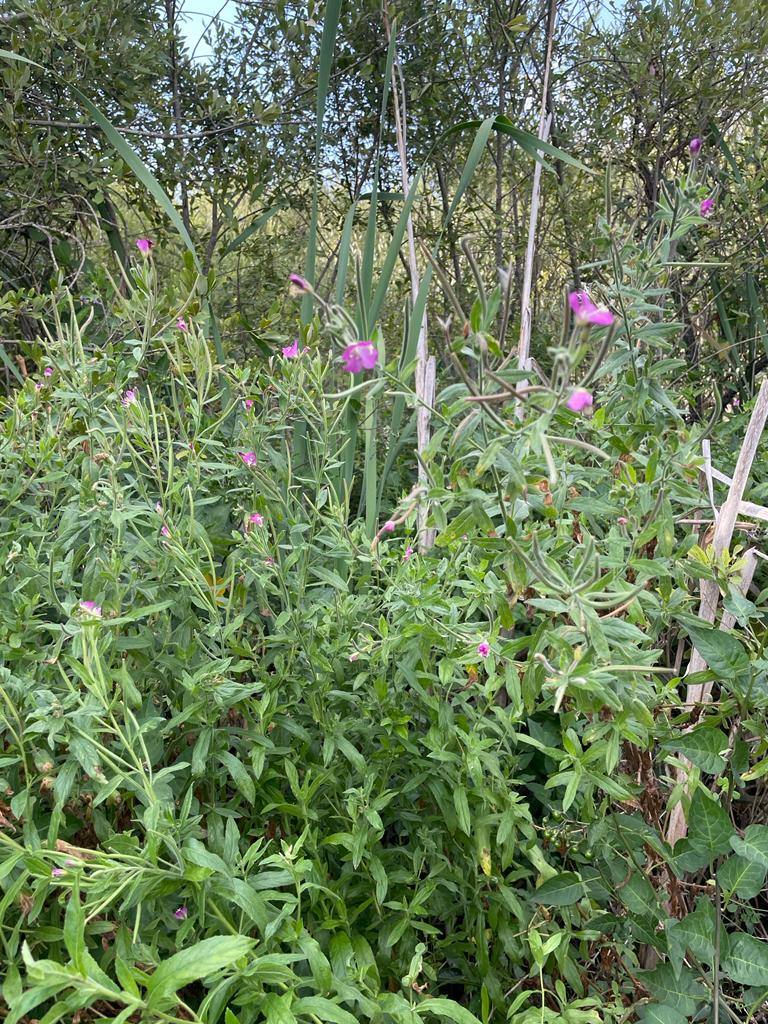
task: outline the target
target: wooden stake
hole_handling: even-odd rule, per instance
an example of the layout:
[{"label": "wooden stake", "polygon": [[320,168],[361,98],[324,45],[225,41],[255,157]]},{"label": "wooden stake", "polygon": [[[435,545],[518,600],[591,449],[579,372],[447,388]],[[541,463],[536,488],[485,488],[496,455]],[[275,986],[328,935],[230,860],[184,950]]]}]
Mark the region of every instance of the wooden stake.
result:
[{"label": "wooden stake", "polygon": [[[713,548],[717,559],[728,549],[742,504],[742,500],[751,469],[768,415],[768,380],[763,380],[739,454],[727,497],[718,514],[713,539]],[[719,587],[715,580],[702,580],[700,586],[700,598],[699,617],[705,622],[714,624],[719,600]],[[672,845],[687,834],[687,825],[681,802],[671,812],[667,832],[667,841]],[[704,683],[687,686],[685,709],[690,712],[698,703],[705,703],[711,700],[712,683]],[[756,554],[754,558],[747,558],[740,583],[740,589],[743,594],[747,592],[754,573]],[[706,661],[695,646],[685,675],[692,675],[705,669]],[[689,765],[678,771],[678,781],[688,788]],[[724,614],[720,624],[721,629],[730,628],[734,621]]]}]

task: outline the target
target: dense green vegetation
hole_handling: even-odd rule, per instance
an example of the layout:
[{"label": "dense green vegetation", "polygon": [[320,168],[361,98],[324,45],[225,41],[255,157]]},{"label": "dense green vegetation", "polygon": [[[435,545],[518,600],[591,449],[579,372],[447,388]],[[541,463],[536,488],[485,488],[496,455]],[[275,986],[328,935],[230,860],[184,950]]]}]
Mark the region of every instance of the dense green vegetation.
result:
[{"label": "dense green vegetation", "polygon": [[296,5],[238,0],[210,25],[210,57],[195,60],[177,2],[0,0],[0,326],[0,565],[0,1019],[1,1023],[416,1024],[714,1024],[768,1021],[768,671],[764,553],[768,339],[764,142],[766,17],[760,4],[521,2]]}]

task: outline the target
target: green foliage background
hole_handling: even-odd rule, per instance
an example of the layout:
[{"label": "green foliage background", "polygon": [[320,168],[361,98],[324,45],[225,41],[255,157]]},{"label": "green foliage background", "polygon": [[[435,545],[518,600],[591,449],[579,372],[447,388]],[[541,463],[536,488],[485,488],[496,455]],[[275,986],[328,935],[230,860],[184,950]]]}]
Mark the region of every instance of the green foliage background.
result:
[{"label": "green foliage background", "polygon": [[[711,550],[711,503],[701,483],[702,441],[710,440],[716,467],[731,472],[765,367],[763,17],[754,5],[625,4],[612,18],[585,5],[559,6],[550,107],[556,114],[544,180],[534,274],[536,387],[519,406],[514,351],[526,232],[547,9],[442,3],[388,10],[396,29],[389,44],[378,7],[309,9],[239,3],[236,25],[216,28],[211,61],[197,65],[183,46],[177,5],[29,2],[0,5],[1,48],[38,66],[4,58],[0,266],[5,384],[0,431],[0,925],[3,1022],[404,1022],[615,1024],[764,1019],[768,989],[764,894],[768,869],[765,584],[762,568],[746,595],[738,587],[747,546],[761,547],[760,521],[740,530],[722,558]],[[423,493],[416,491],[414,349],[423,301],[439,366]],[[413,191],[402,196],[387,88],[396,51],[406,95]],[[569,329],[562,286],[584,282],[617,316],[610,333]],[[430,258],[413,312],[402,245],[408,208]],[[715,700],[692,711],[683,703],[692,643],[706,658]],[[350,381],[338,353],[359,337],[374,338],[380,359],[372,375]],[[699,581],[715,579],[734,629],[713,629],[697,617]],[[307,265],[316,297],[290,298],[284,279]],[[591,416],[573,414],[565,401],[578,383],[595,392]],[[689,834],[670,848],[666,822],[682,803]],[[436,546],[421,550],[416,511],[426,500]],[[759,453],[747,498],[765,501],[765,461]],[[134,251],[139,233],[156,241],[148,259]],[[279,350],[297,334],[301,355],[290,360]],[[711,219],[698,212],[707,195],[717,200]],[[696,159],[687,150],[692,134],[705,140]]]}]

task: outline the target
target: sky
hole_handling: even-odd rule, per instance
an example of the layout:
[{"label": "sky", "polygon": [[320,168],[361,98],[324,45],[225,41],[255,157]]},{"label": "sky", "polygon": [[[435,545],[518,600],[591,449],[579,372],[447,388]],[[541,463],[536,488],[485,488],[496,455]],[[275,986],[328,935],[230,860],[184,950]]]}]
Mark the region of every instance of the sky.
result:
[{"label": "sky", "polygon": [[209,49],[201,37],[211,20],[218,15],[221,20],[232,20],[235,12],[235,5],[234,0],[184,0],[182,7],[182,31],[191,52],[195,51],[196,58],[208,58],[211,54]]}]

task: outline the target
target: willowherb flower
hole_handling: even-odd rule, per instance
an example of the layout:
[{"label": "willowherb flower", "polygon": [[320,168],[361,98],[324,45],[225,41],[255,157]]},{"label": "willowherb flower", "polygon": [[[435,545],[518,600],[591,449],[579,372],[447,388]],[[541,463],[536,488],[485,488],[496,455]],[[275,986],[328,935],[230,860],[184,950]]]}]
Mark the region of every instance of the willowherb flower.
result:
[{"label": "willowherb flower", "polygon": [[51,875],[56,878],[61,877],[65,874],[64,868],[58,867],[54,867],[51,871]]},{"label": "willowherb flower", "polygon": [[488,656],[490,652],[490,646],[487,641],[483,641],[479,643],[476,650],[479,655],[484,658]]},{"label": "willowherb flower", "polygon": [[596,307],[585,291],[575,291],[568,294],[569,304],[577,323],[581,325],[607,326],[613,323],[614,317],[608,309]]},{"label": "willowherb flower", "polygon": [[711,213],[714,207],[714,200],[712,197],[708,197],[701,201],[699,209],[700,215],[707,218]]},{"label": "willowherb flower", "polygon": [[176,319],[176,326],[179,331],[186,332],[188,331],[188,326],[187,321],[181,316]]},{"label": "willowherb flower", "polygon": [[121,402],[124,407],[127,408],[134,404],[138,399],[138,393],[136,389],[128,388],[124,392],[121,398]]},{"label": "willowherb flower", "polygon": [[565,403],[567,408],[574,412],[580,412],[593,405],[593,397],[591,393],[583,388],[577,388],[571,394]]},{"label": "willowherb flower", "polygon": [[167,525],[163,524],[160,532],[163,537],[170,538],[171,534],[169,529]]},{"label": "willowherb flower", "polygon": [[41,381],[37,381],[34,386],[36,391],[40,391],[44,388],[44,383]]},{"label": "willowherb flower", "polygon": [[52,367],[49,366],[44,368],[43,375],[46,377],[50,377],[52,376],[54,371]]},{"label": "willowherb flower", "polygon": [[246,466],[251,467],[257,465],[258,459],[256,453],[252,451],[238,452],[241,459]]},{"label": "willowherb flower", "polygon": [[136,245],[142,255],[147,256],[154,246],[154,242],[150,239],[146,238],[138,238],[136,241]]},{"label": "willowherb flower", "polygon": [[378,361],[378,350],[372,341],[360,341],[348,346],[342,353],[342,359],[348,372],[355,374],[365,370],[373,369]]},{"label": "willowherb flower", "polygon": [[253,408],[254,404],[254,399],[245,399],[243,403],[245,410],[249,411]]},{"label": "willowherb flower", "polygon": [[734,395],[731,401],[732,406],[735,408],[739,408],[741,403],[740,396]]},{"label": "willowherb flower", "polygon": [[700,137],[693,137],[690,141],[689,146],[689,150],[692,155],[698,154],[702,147],[703,141]]},{"label": "willowherb flower", "polygon": [[291,344],[282,348],[282,354],[284,358],[289,359],[297,358],[299,354],[299,341],[297,337]]},{"label": "willowherb flower", "polygon": [[163,509],[162,505],[160,501],[157,501],[155,507],[155,511],[160,515],[164,514],[163,513]]},{"label": "willowherb flower", "polygon": [[188,909],[184,904],[174,911],[174,916],[176,920],[182,921],[187,919],[188,915]]},{"label": "willowherb flower", "polygon": [[309,283],[304,278],[297,274],[293,273],[288,276],[289,287],[291,294],[296,295],[302,294],[311,290]]},{"label": "willowherb flower", "polygon": [[395,532],[396,524],[392,519],[386,521],[383,525],[383,531],[389,533]]},{"label": "willowherb flower", "polygon": [[622,516],[618,517],[617,522],[620,525],[626,525],[628,522],[628,518],[625,516]]},{"label": "willowherb flower", "polygon": [[259,526],[263,525],[264,519],[263,515],[257,512],[250,514],[248,518],[249,523],[254,525]]},{"label": "willowherb flower", "polygon": [[414,547],[408,546],[405,551],[403,555],[403,561],[409,561],[414,553]]},{"label": "willowherb flower", "polygon": [[95,601],[87,600],[82,600],[79,603],[79,608],[87,614],[97,618],[102,618],[102,608]]}]

